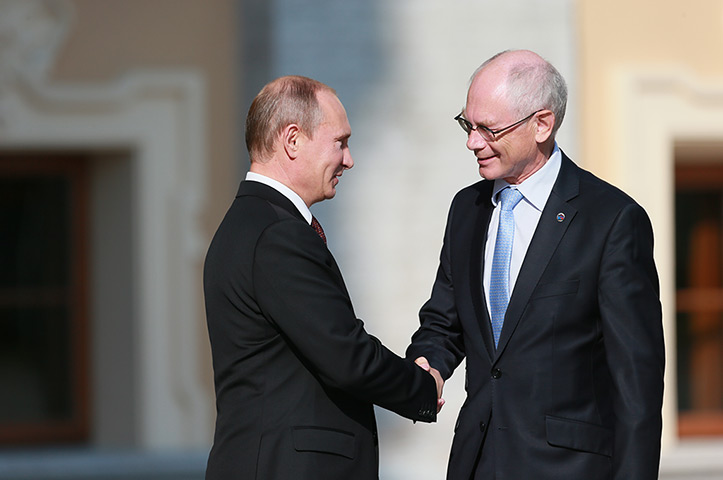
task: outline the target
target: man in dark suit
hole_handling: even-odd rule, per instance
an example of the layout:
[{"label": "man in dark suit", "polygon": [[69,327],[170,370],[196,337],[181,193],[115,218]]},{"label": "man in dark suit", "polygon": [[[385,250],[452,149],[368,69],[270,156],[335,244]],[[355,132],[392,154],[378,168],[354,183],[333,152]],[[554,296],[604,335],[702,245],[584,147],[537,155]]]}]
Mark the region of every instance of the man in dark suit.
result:
[{"label": "man in dark suit", "polygon": [[458,192],[449,212],[438,272],[430,298],[420,310],[420,324],[406,355],[439,370],[445,380],[466,357],[466,400],[459,414],[448,466],[449,480],[560,480],[652,480],[658,477],[664,361],[664,350],[658,280],[654,264],[652,227],[644,210],[626,194],[576,166],[555,144],[555,134],[564,116],[567,94],[564,80],[553,66],[530,51],[508,51],[491,58],[475,72],[468,91],[466,106],[456,119],[467,133],[467,147],[475,154],[483,180]]},{"label": "man in dark suit", "polygon": [[246,127],[246,140],[251,159],[251,169],[211,243],[205,263],[204,280],[208,328],[212,350],[217,402],[216,431],[205,477],[210,480],[245,479],[322,479],[369,480],[378,478],[378,444],[373,402],[410,419],[428,422],[436,420],[438,388],[443,382],[435,370],[428,373],[414,363],[398,357],[365,331],[361,320],[356,318],[340,271],[327,245],[323,231],[308,209],[314,203],[334,197],[341,174],[353,166],[348,144],[351,131],[345,110],[332,89],[311,79],[291,76],[275,80],[261,90],[249,110]]}]

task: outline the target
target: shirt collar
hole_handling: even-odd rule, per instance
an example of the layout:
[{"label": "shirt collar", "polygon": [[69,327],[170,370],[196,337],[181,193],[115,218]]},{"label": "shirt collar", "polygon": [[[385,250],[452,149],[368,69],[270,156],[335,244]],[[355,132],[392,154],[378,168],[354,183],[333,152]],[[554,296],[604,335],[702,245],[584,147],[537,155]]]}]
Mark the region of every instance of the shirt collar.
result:
[{"label": "shirt collar", "polygon": [[291,201],[310,225],[312,220],[312,214],[308,207],[298,194],[282,183],[269,177],[253,172],[248,171],[245,178],[248,181],[253,181],[261,183],[273,188],[286,197]]},{"label": "shirt collar", "polygon": [[[541,212],[548,199],[559,172],[561,164],[561,151],[555,142],[552,154],[545,164],[541,168],[528,178],[521,183],[515,186],[523,195],[525,201]],[[503,179],[496,179],[493,187],[492,202],[495,207],[498,202],[498,193],[503,189],[511,185]]]}]

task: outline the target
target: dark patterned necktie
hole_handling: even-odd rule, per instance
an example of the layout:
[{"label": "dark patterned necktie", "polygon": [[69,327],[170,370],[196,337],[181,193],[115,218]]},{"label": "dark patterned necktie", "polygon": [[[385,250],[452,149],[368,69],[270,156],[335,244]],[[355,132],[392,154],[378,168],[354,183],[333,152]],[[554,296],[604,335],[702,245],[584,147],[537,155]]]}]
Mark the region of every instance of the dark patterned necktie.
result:
[{"label": "dark patterned necktie", "polygon": [[327,240],[324,232],[323,229],[320,224],[316,218],[312,216],[311,226],[319,236],[324,242],[326,244]]}]

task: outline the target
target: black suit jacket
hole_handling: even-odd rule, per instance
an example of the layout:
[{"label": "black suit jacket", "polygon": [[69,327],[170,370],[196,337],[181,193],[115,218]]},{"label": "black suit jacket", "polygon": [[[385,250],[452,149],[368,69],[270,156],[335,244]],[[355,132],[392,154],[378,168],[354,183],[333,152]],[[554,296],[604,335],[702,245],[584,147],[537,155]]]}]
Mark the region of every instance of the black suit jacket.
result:
[{"label": "black suit jacket", "polygon": [[512,292],[499,343],[495,350],[483,288],[484,250],[491,212],[492,181],[482,181],[460,191],[451,204],[439,269],[430,299],[420,310],[421,325],[406,353],[411,358],[424,355],[446,379],[466,356],[466,401],[460,411],[449,461],[448,479],[467,480],[479,463],[477,478],[502,479],[657,480],[660,447],[664,352],[658,281],[653,259],[652,227],[644,210],[623,192],[582,170],[563,154],[561,169],[530,244]]},{"label": "black suit jacket", "polygon": [[436,417],[436,388],[433,378],[410,361],[398,357],[365,331],[361,320],[356,318],[338,266],[328,249],[290,201],[274,189],[256,182],[242,182],[237,196],[216,233],[206,256],[204,279],[208,328],[211,342],[217,402],[217,417],[214,443],[209,457],[206,478],[210,480],[243,479],[354,479],[365,480],[378,478],[378,443],[372,402],[414,420],[433,421]]}]

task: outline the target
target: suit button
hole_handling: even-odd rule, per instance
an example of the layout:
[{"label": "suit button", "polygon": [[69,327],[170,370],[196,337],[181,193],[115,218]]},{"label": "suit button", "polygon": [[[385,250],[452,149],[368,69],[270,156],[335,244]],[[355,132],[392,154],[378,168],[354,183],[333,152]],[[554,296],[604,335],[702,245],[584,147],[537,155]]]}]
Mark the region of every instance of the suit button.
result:
[{"label": "suit button", "polygon": [[502,374],[502,372],[500,369],[496,368],[492,370],[491,374],[492,378],[497,379],[501,378]]},{"label": "suit button", "polygon": [[486,427],[486,426],[485,422],[480,422],[479,426],[480,430],[480,431],[484,432],[484,431]]}]

